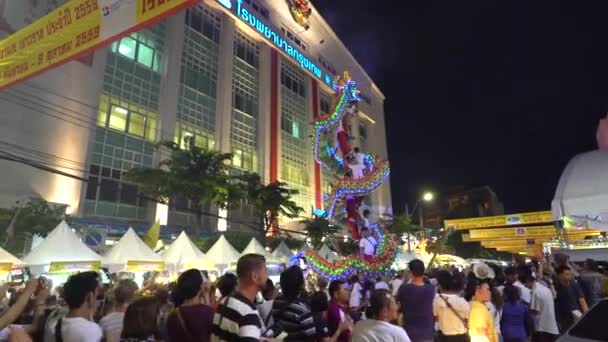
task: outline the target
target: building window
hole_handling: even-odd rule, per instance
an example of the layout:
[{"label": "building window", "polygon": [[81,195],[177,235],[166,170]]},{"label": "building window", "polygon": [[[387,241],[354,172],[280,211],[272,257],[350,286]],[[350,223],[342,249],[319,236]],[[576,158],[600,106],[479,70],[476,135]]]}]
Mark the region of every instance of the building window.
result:
[{"label": "building window", "polygon": [[323,115],[328,114],[331,108],[331,97],[323,92],[321,92],[320,95],[320,114]]},{"label": "building window", "polygon": [[360,138],[365,139],[367,139],[368,134],[366,125],[362,123],[360,123],[359,128],[359,134]]},{"label": "building window", "polygon": [[129,36],[125,37],[119,41],[113,43],[111,47],[111,51],[136,62],[156,72],[159,72],[162,65],[162,52],[146,44],[137,38],[144,36],[138,33],[134,33]]},{"label": "building window", "polygon": [[255,150],[249,149],[233,148],[232,152],[233,154],[232,165],[237,168],[245,170],[252,171],[257,170],[257,151]]},{"label": "building window", "polygon": [[281,82],[286,88],[299,95],[302,97],[306,97],[306,92],[303,77],[302,79],[293,77],[294,76],[287,73],[282,73],[281,76]]},{"label": "building window", "polygon": [[371,98],[364,93],[362,92],[360,92],[360,98],[364,101],[369,105],[373,104],[372,103]]},{"label": "building window", "polygon": [[215,147],[215,143],[213,135],[213,132],[202,129],[186,124],[178,122],[176,125],[174,142],[179,145],[183,149],[190,149],[190,143],[194,142],[195,146],[204,149],[209,150],[213,150]]},{"label": "building window", "polygon": [[233,97],[233,107],[231,125],[231,138],[232,152],[234,156],[232,164],[235,168],[254,172],[258,171],[257,154],[258,111],[259,83],[259,47],[257,42],[249,37],[243,32],[237,29],[235,33],[233,73],[232,91]]},{"label": "building window", "polygon": [[130,135],[151,141],[155,141],[156,137],[156,115],[154,112],[147,110],[142,106],[136,105],[130,102],[111,97],[106,94],[102,94],[100,101],[100,105],[98,117],[98,125],[122,132],[128,133]]},{"label": "building window", "polygon": [[328,62],[326,60],[323,56],[319,56],[319,62],[323,68],[324,67],[330,74],[334,75],[338,74],[337,73],[334,67]]},{"label": "building window", "polygon": [[293,197],[296,203],[307,211],[311,208],[314,198],[309,190],[310,182],[308,169],[310,152],[310,140],[305,138],[308,134],[308,123],[311,119],[307,104],[305,85],[308,78],[298,68],[283,60],[281,64],[281,146],[281,180],[287,182],[290,188],[298,190],[299,194]]},{"label": "building window", "polygon": [[204,36],[217,44],[219,44],[220,37],[221,23],[220,17],[211,9],[205,5],[201,4],[186,11],[186,25],[195,31],[204,35]]},{"label": "building window", "polygon": [[[149,110],[158,111],[161,77],[161,73],[163,62],[162,54],[164,50],[165,28],[164,21],[149,28],[132,34],[112,44],[108,53],[103,85],[103,92],[109,96],[125,100],[143,106]],[[127,129],[121,127],[123,123],[117,122],[120,113],[116,113],[118,117],[112,121],[120,129]]]},{"label": "building window", "polygon": [[255,1],[251,0],[244,0],[245,3],[251,6],[253,10],[259,12],[263,17],[267,19],[269,18],[269,14],[268,10]]},{"label": "building window", "polygon": [[[219,53],[219,33],[221,21],[214,11],[201,4],[196,7],[192,8],[187,11],[182,58],[181,79],[178,102],[177,115],[178,122],[184,125],[184,127],[196,128],[197,132],[207,132],[213,134],[215,127],[216,94],[217,82],[217,72]],[[199,134],[191,130],[193,134]]]},{"label": "building window", "polygon": [[282,26],[281,31],[283,34],[285,36],[290,40],[297,46],[301,48],[304,51],[308,50],[307,49],[307,44],[291,31]]}]

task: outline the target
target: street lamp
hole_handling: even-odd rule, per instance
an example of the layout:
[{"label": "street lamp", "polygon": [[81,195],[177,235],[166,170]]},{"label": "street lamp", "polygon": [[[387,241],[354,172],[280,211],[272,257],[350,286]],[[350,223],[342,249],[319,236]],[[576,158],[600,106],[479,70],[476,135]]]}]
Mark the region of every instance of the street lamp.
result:
[{"label": "street lamp", "polygon": [[425,192],[423,195],[422,199],[426,202],[431,202],[434,198],[434,194],[430,192]]},{"label": "street lamp", "polygon": [[414,207],[412,211],[410,213],[409,211],[406,203],[406,214],[408,215],[412,215],[415,213],[416,209],[419,209],[419,223],[422,228],[424,228],[424,220],[423,215],[422,208],[419,208],[420,203],[423,201],[428,203],[433,201],[435,196],[433,192],[428,191],[424,193],[423,193],[422,197],[417,200]]}]

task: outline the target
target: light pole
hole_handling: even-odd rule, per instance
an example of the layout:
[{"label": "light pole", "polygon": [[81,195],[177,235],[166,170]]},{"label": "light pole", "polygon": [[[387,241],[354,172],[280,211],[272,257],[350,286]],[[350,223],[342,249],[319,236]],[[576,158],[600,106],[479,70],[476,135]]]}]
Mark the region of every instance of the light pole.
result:
[{"label": "light pole", "polygon": [[[412,211],[410,213],[408,205],[406,202],[405,208],[405,212],[407,216],[411,218],[411,214],[412,216],[419,207],[421,202],[421,201],[428,202],[429,202],[433,201],[434,197],[435,197],[433,193],[428,191],[424,192],[422,196],[417,200]],[[422,229],[424,230],[424,220],[422,207],[420,207],[419,214],[419,223]],[[410,250],[409,246],[410,240],[410,235],[408,232],[408,250]]]},{"label": "light pole", "polygon": [[[406,202],[406,215],[413,215],[420,205],[421,201],[428,202],[426,203],[431,202],[433,201],[435,196],[434,193],[428,191],[423,193],[422,197],[417,200],[413,209],[410,213]],[[419,215],[420,225],[424,228],[423,223],[424,225],[423,219],[422,206],[419,211]]]}]

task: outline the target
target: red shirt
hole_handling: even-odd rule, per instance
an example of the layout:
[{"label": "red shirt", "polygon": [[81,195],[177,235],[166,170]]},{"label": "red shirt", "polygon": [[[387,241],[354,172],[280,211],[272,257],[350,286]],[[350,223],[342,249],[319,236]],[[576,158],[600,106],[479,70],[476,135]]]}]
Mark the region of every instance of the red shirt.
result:
[{"label": "red shirt", "polygon": [[[333,299],[331,299],[329,303],[327,316],[328,320],[328,325],[330,336],[333,336],[337,330],[341,321],[341,311],[344,316],[347,316],[348,314],[343,305],[340,304]],[[342,332],[338,338],[338,342],[350,342],[350,330],[345,330],[347,331]]]}]

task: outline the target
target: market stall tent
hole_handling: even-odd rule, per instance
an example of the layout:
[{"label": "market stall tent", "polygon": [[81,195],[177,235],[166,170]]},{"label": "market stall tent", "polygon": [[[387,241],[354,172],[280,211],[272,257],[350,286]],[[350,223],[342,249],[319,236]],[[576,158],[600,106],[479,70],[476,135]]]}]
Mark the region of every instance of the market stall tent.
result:
[{"label": "market stall tent", "polygon": [[283,240],[280,243],[275,249],[272,253],[271,256],[277,260],[282,263],[289,263],[289,260],[294,254],[288,247]]},{"label": "market stall tent", "polygon": [[253,237],[250,241],[243,251],[242,251],[240,255],[242,256],[244,255],[253,253],[254,254],[258,254],[263,256],[266,258],[267,262],[273,262],[274,258],[271,255],[258,240]]},{"label": "market stall tent", "polygon": [[584,227],[608,231],[608,150],[596,150],[575,156],[565,168],[560,178],[552,204],[553,219],[559,220],[566,216],[579,222],[576,224]]},{"label": "market stall tent", "polygon": [[164,268],[164,262],[161,256],[155,253],[140,239],[132,228],[129,228],[125,234],[104,256],[104,263],[112,273],[121,271],[136,272],[159,271]]},{"label": "market stall tent", "polygon": [[24,265],[24,262],[19,259],[7,251],[0,247],[0,264],[11,264],[17,266]]},{"label": "market stall tent", "polygon": [[204,270],[213,268],[213,264],[205,254],[201,251],[198,248],[190,239],[184,231],[182,231],[175,241],[166,249],[162,252],[162,258],[164,259],[167,271],[179,272],[193,268]]},{"label": "market stall tent", "polygon": [[210,261],[211,260],[217,265],[215,266],[221,265],[223,269],[232,263],[237,262],[240,256],[238,252],[227,240],[224,235],[221,235],[219,239],[215,243],[208,251],[206,255]]},{"label": "market stall tent", "polygon": [[66,273],[83,270],[92,270],[99,269],[103,261],[103,257],[93,251],[82,242],[64,220],[54,229],[48,234],[46,238],[23,259],[23,263],[29,266],[32,273],[37,274],[48,272],[53,273]]}]

